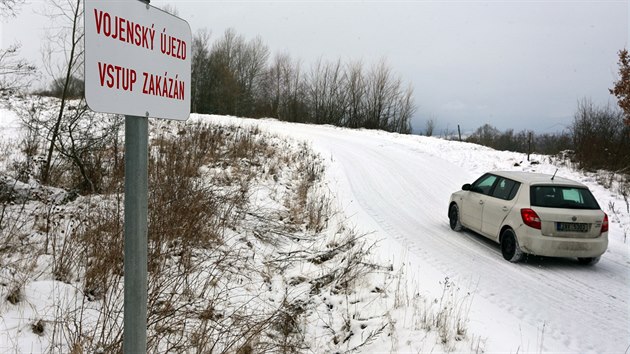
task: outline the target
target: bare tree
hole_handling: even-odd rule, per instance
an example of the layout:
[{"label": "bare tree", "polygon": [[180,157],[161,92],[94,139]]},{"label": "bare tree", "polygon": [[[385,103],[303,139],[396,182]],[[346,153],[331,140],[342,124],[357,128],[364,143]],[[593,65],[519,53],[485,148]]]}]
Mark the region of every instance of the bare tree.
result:
[{"label": "bare tree", "polygon": [[[28,81],[36,71],[36,67],[27,61],[17,56],[21,47],[21,43],[15,43],[4,49],[0,49],[0,91],[15,91],[24,88],[28,83]],[[11,17],[16,16],[25,0],[0,0],[0,17]]]},{"label": "bare tree", "polygon": [[391,70],[384,60],[382,60],[374,66],[368,75],[366,84],[365,127],[371,129],[380,129],[408,134],[411,131],[410,120],[416,109],[413,100],[413,89],[410,84],[406,89],[402,89],[402,80],[398,77],[394,77]]},{"label": "bare tree", "polygon": [[208,91],[208,113],[228,114],[244,116],[251,116],[255,110],[256,103],[255,99],[257,88],[263,81],[269,54],[268,49],[259,37],[246,43],[244,38],[236,33],[233,29],[228,29],[220,39],[213,45],[208,58],[208,62],[205,67],[208,73],[206,86]]},{"label": "bare tree", "polygon": [[240,89],[239,98],[240,103],[237,107],[236,115],[253,115],[255,104],[255,94],[256,90],[262,83],[264,79],[264,75],[269,55],[269,50],[260,37],[256,37],[243,46],[239,48],[236,53],[236,61],[234,69],[238,85]]},{"label": "bare tree", "polygon": [[193,112],[205,112],[206,103],[209,97],[208,83],[210,79],[209,77],[209,71],[207,68],[209,57],[209,48],[210,32],[205,29],[201,29],[195,35],[192,42],[191,73],[191,108]]},{"label": "bare tree", "polygon": [[346,109],[346,95],[343,89],[345,78],[340,60],[333,62],[323,62],[321,58],[312,66],[307,87],[308,97],[308,104],[310,108],[310,121],[317,124],[332,124],[339,125],[343,121]]},{"label": "bare tree", "polygon": [[281,103],[285,98],[288,83],[285,79],[285,73],[290,66],[291,62],[289,54],[279,53],[275,55],[272,63],[265,73],[263,82],[258,93],[258,98],[261,103],[259,109],[263,115],[283,119],[284,117],[280,118],[280,109]]},{"label": "bare tree", "polygon": [[13,91],[20,90],[27,86],[30,79],[36,71],[36,67],[30,63],[23,59],[18,57],[20,46],[19,44],[14,44],[5,49],[0,49],[0,91]]},{"label": "bare tree", "polygon": [[329,82],[328,89],[325,96],[325,102],[327,114],[324,121],[328,124],[341,125],[345,118],[348,107],[347,93],[344,89],[345,83],[347,79],[345,72],[343,70],[343,66],[339,58],[336,62],[332,62],[327,65],[326,73],[328,77],[327,81]]},{"label": "bare tree", "polygon": [[0,16],[16,16],[20,8],[24,3],[26,1],[22,0],[1,0],[0,3]]},{"label": "bare tree", "polygon": [[378,64],[374,66],[368,76],[367,89],[366,116],[366,127],[370,129],[386,129],[388,120],[389,109],[389,105],[392,94],[395,90],[395,86],[401,84],[398,82],[392,82],[391,71],[383,59]]},{"label": "bare tree", "polygon": [[303,121],[307,114],[305,99],[305,87],[301,71],[301,62],[298,60],[293,61],[287,54],[281,61],[279,68],[282,89],[278,109],[278,118],[290,121]]},{"label": "bare tree", "polygon": [[106,161],[102,158],[104,150],[113,146],[116,161],[117,155],[118,135],[122,121],[119,117],[95,114],[89,111],[84,100],[83,83],[83,28],[82,24],[83,12],[83,0],[50,0],[48,15],[51,21],[49,37],[43,50],[45,68],[52,82],[48,93],[58,99],[40,102],[41,106],[30,108],[31,113],[39,110],[39,114],[25,114],[22,119],[28,129],[39,134],[46,143],[45,157],[40,172],[42,184],[50,184],[54,158],[66,168],[54,176],[66,175],[74,185],[68,186],[87,193],[101,192],[106,162],[116,165],[115,161]]},{"label": "bare tree", "polygon": [[[59,136],[57,140],[56,149],[60,154],[71,161],[78,170],[81,180],[74,188],[87,193],[103,192],[102,180],[109,174],[107,170],[112,168],[112,162],[103,156],[110,146],[116,151],[118,143],[117,136],[123,124],[123,117],[115,115],[99,115],[89,110],[84,100],[80,100],[72,109],[67,111],[67,115],[64,117]],[[113,170],[117,169],[114,162]]]},{"label": "bare tree", "polygon": [[574,121],[572,126],[573,144],[575,148],[575,156],[582,168],[593,169],[606,169],[614,171],[627,169],[630,164],[630,158],[627,153],[630,148],[630,142],[627,137],[630,132],[630,127],[624,125],[624,112],[609,105],[598,107],[590,99],[583,99],[578,102],[578,107],[574,117]]},{"label": "bare tree", "polygon": [[435,125],[435,119],[433,118],[431,118],[426,121],[426,126],[425,135],[430,137],[431,136],[432,136],[434,131]]},{"label": "bare tree", "polygon": [[346,69],[345,91],[347,92],[348,108],[344,125],[354,129],[363,126],[365,117],[366,83],[363,74],[363,64],[357,61],[349,64]]},{"label": "bare tree", "polygon": [[[81,24],[83,9],[81,0],[50,0],[51,10],[49,16],[56,25],[57,32],[49,32],[49,36],[44,54],[47,71],[53,79],[62,79],[63,87],[57,118],[48,136],[49,143],[41,178],[42,183],[46,184],[49,180],[50,170],[55,144],[59,134],[71,82],[74,77],[82,77],[83,47],[83,29]],[[56,64],[53,58],[57,52],[55,45],[63,50],[62,54],[64,58],[61,64]]]},{"label": "bare tree", "polygon": [[395,106],[394,115],[390,118],[393,122],[390,125],[389,131],[407,134],[411,133],[411,125],[410,121],[416,110],[416,107],[413,100],[413,88],[410,83],[405,91],[397,91],[395,95]]},{"label": "bare tree", "polygon": [[311,66],[311,69],[308,75],[307,90],[307,97],[310,114],[309,122],[320,123],[320,117],[324,114],[323,109],[324,92],[326,89],[326,77],[324,71],[324,65],[321,58]]},{"label": "bare tree", "polygon": [[176,6],[170,4],[166,4],[161,8],[163,11],[175,16],[179,17],[179,11]]}]

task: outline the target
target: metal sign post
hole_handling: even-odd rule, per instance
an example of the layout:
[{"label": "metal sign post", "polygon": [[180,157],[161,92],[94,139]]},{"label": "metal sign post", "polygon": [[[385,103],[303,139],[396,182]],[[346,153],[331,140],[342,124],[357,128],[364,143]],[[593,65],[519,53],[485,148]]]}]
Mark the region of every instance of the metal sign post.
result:
[{"label": "metal sign post", "polygon": [[124,277],[124,312],[123,353],[128,354],[147,353],[148,239],[148,117],[182,120],[188,119],[190,112],[190,91],[192,34],[187,22],[149,5],[149,0],[116,1],[106,0],[85,0],[85,96],[88,106],[94,111],[126,115],[125,126]]},{"label": "metal sign post", "polygon": [[148,282],[147,278],[148,228],[147,224],[148,216],[148,117],[126,116],[125,123],[125,170],[124,229],[124,319],[123,350],[125,354],[146,353],[147,303]]}]

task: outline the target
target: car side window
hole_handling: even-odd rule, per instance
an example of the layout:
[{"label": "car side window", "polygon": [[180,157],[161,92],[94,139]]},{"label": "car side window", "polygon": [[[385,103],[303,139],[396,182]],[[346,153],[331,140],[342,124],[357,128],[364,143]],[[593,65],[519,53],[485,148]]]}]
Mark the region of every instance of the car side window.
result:
[{"label": "car side window", "polygon": [[471,191],[482,194],[489,195],[492,190],[493,185],[494,185],[498,178],[497,176],[490,174],[486,174],[478,179],[472,184]]},{"label": "car side window", "polygon": [[516,195],[518,192],[521,185],[521,183],[519,182],[514,181],[514,185],[508,197],[508,200],[512,200]]},{"label": "car side window", "polygon": [[501,199],[505,200],[509,200],[513,199],[520,185],[520,183],[514,181],[506,178],[501,177],[498,181],[493,191],[492,192],[492,196]]}]

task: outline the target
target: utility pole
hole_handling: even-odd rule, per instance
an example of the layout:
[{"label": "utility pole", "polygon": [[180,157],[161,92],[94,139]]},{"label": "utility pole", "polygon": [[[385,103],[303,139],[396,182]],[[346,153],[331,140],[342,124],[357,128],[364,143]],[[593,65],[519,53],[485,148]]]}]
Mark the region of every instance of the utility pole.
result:
[{"label": "utility pole", "polygon": [[528,145],[527,160],[530,161],[531,148],[532,142],[532,131],[528,132]]}]

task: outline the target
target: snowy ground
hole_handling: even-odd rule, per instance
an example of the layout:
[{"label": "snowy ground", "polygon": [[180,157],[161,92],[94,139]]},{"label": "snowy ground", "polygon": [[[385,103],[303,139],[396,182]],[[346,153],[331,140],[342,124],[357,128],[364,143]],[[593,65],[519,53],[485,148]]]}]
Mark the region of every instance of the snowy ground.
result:
[{"label": "snowy ground", "polygon": [[[562,352],[583,353],[592,352],[627,353],[630,347],[630,268],[629,245],[625,238],[630,228],[630,219],[623,196],[600,185],[597,180],[605,180],[605,174],[585,174],[559,163],[554,165],[547,156],[531,156],[538,164],[529,164],[524,154],[496,151],[473,144],[454,142],[429,137],[409,136],[370,131],[352,131],[333,127],[289,124],[272,120],[260,121],[218,117],[193,116],[193,119],[207,119],[228,124],[256,125],[273,132],[308,141],[325,157],[329,164],[328,176],[338,203],[360,230],[375,232],[371,236],[380,241],[379,253],[381,257],[406,266],[412,290],[437,294],[442,291],[445,279],[472,293],[474,297],[470,311],[470,332],[487,340],[484,348],[488,352]],[[602,207],[611,218],[609,250],[595,267],[581,267],[572,259],[535,258],[521,264],[512,264],[503,260],[498,246],[473,233],[455,233],[449,229],[446,213],[450,194],[488,170],[521,170],[554,174],[557,167],[558,175],[583,182],[591,188]]]},{"label": "snowy ground", "polygon": [[[186,157],[185,151],[206,151],[198,168],[155,169],[172,172],[174,183],[154,183],[152,191],[180,185],[195,175],[200,190],[175,191],[164,199],[151,199],[155,211],[167,199],[166,213],[153,213],[152,225],[171,225],[149,233],[160,241],[150,244],[149,250],[161,250],[153,259],[160,267],[151,272],[148,337],[152,352],[210,352],[204,343],[212,344],[214,353],[233,340],[241,340],[245,352],[250,342],[262,349],[280,345],[275,351],[334,352],[483,352],[484,340],[468,330],[467,313],[473,296],[462,292],[450,281],[443,279],[435,285],[441,290],[431,294],[408,285],[407,267],[379,256],[376,262],[371,255],[380,252],[364,229],[353,228],[344,212],[329,203],[335,192],[330,181],[321,179],[322,156],[314,156],[309,148],[293,139],[246,128],[218,127],[213,120],[204,144],[195,139],[193,118],[187,127],[166,121],[151,120],[152,151],[166,154],[170,146],[187,146],[175,154],[181,160],[198,160]],[[0,187],[3,197],[0,224],[0,351],[17,353],[116,352],[120,347],[122,322],[122,281],[118,257],[122,236],[117,232],[118,208],[116,195],[96,195],[67,199],[69,193],[60,189],[40,186],[33,177],[26,184],[12,179],[21,164],[13,164],[24,159],[19,137],[22,132],[13,112],[0,109],[0,139],[6,152],[0,162]],[[194,246],[219,232],[222,242],[211,247]],[[205,230],[196,220],[205,220],[210,228]],[[254,139],[243,145],[237,136]],[[216,206],[219,194],[229,199]],[[244,203],[230,203],[230,198],[248,200]],[[243,335],[250,327],[259,335]],[[217,141],[221,147],[218,152],[209,141]],[[188,136],[200,144],[191,146]],[[212,186],[218,194],[214,194],[204,186]],[[211,138],[216,131],[222,138]],[[250,155],[244,150],[258,151]]]},{"label": "snowy ground", "polygon": [[[379,243],[374,252],[383,264],[393,264],[395,270],[405,274],[403,292],[429,299],[441,299],[448,287],[457,298],[452,301],[468,317],[466,346],[455,347],[461,351],[510,352],[627,353],[630,346],[630,254],[625,235],[630,232],[630,217],[623,197],[613,190],[604,188],[600,183],[606,175],[584,174],[543,156],[531,156],[540,164],[529,164],[523,154],[496,151],[475,145],[419,136],[408,136],[363,130],[355,131],[326,126],[292,124],[270,120],[255,120],[226,117],[192,115],[191,120],[243,126],[259,126],[261,130],[307,142],[325,159],[328,188],[340,210],[344,211],[350,225]],[[533,258],[524,263],[512,264],[503,260],[498,246],[473,233],[455,233],[449,229],[446,213],[450,194],[488,170],[521,170],[553,173],[557,168],[560,176],[581,181],[589,186],[610,218],[609,249],[597,266],[584,268],[571,259]],[[411,326],[404,324],[414,320],[409,312],[393,311],[390,322],[401,324],[395,327],[406,332],[397,334],[401,344],[382,339],[362,348],[362,352],[441,352],[444,348],[433,344],[418,346]],[[6,143],[10,137],[15,140],[19,130],[10,113],[3,111],[0,127],[0,139]]]}]

